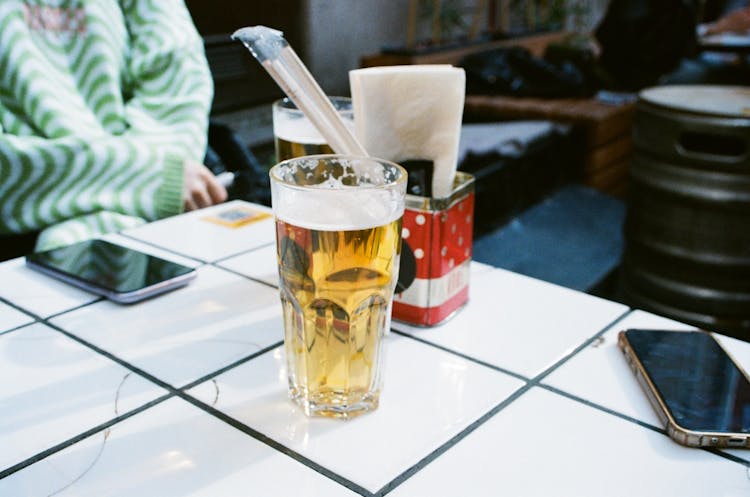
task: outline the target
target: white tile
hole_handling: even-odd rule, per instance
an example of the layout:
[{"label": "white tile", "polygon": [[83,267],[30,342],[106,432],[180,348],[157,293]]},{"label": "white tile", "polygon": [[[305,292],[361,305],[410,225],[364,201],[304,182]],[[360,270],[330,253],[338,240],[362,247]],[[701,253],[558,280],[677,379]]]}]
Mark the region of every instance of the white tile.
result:
[{"label": "white tile", "polygon": [[[617,344],[617,336],[620,331],[630,328],[663,329],[672,330],[692,330],[693,326],[642,311],[634,311],[590,346],[580,352],[544,379],[543,383],[655,426],[662,425],[633,374]],[[716,335],[719,340],[732,354],[741,366],[750,371],[750,344],[732,338]],[[730,452],[740,457],[750,459],[749,451],[735,450]]]},{"label": "white tile", "polygon": [[187,256],[210,262],[268,244],[275,240],[275,227],[272,217],[238,227],[230,227],[211,222],[205,219],[219,213],[239,207],[252,209],[262,213],[270,213],[270,208],[240,201],[235,201],[172,217],[144,225],[124,232],[129,236],[142,240]]},{"label": "white tile", "polygon": [[276,246],[274,243],[268,245],[242,254],[238,256],[221,261],[217,264],[252,278],[269,284],[278,287],[278,268]]},{"label": "white tile", "polygon": [[474,277],[481,274],[491,272],[495,270],[493,266],[475,261],[471,261],[470,267],[470,271],[471,277]]},{"label": "white tile", "polygon": [[[162,395],[165,391],[115,363],[43,324],[34,324],[0,336],[0,441],[0,469],[5,469],[115,417],[132,410]],[[0,495],[23,495],[1,492]]]},{"label": "white tile", "polygon": [[99,297],[91,293],[84,291],[26,267],[24,258],[18,258],[0,263],[0,296],[20,307],[36,315],[44,318],[97,300]]},{"label": "white tile", "polygon": [[306,417],[287,397],[287,384],[282,347],[276,349],[193,389],[190,393],[249,426],[369,490],[375,492],[490,410],[522,385],[520,381],[509,376],[416,341],[391,334],[387,340],[384,375],[384,385],[378,410],[348,421]]},{"label": "white tile", "polygon": [[35,321],[33,318],[4,303],[0,302],[0,333]]},{"label": "white tile", "polygon": [[736,497],[750,495],[750,480],[748,468],[705,451],[682,447],[663,435],[638,425],[539,388],[533,388],[390,493],[392,497],[450,496],[465,495],[475,497],[504,495],[515,496],[625,496],[660,497],[670,495],[685,497],[716,495]]},{"label": "white tile", "polygon": [[179,387],[283,339],[280,303],[277,290],[211,266],[198,267],[198,276],[188,286],[143,302],[124,306],[105,301],[57,317],[52,321],[57,325],[140,368],[174,386]]},{"label": "white tile", "polygon": [[555,285],[500,269],[472,276],[469,303],[457,315],[443,325],[427,329],[394,323],[394,328],[527,377],[536,376],[628,310],[625,306]]},{"label": "white tile", "polygon": [[312,496],[352,497],[356,495],[339,484],[209,415],[180,399],[171,399],[112,426],[107,433],[102,432],[16,473],[0,481],[0,496],[94,496],[125,497],[140,496],[179,497],[256,495],[265,497]]}]

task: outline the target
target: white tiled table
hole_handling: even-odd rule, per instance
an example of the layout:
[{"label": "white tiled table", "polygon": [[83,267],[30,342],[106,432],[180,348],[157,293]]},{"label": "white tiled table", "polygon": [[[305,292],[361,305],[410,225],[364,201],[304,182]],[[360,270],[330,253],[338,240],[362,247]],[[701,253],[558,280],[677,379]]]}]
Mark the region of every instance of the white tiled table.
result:
[{"label": "white tiled table", "polygon": [[[198,278],[187,287],[133,306],[119,306],[28,271],[20,259],[0,263],[0,496],[236,496],[345,496],[368,495],[419,496],[493,495],[660,496],[750,496],[750,451],[709,451],[681,447],[666,437],[616,346],[616,332],[627,327],[690,328],[685,325],[567,289],[479,264],[473,264],[470,304],[437,329],[421,329],[394,322],[387,346],[382,403],[376,412],[348,421],[307,418],[287,400],[272,223],[270,218],[238,229],[205,222],[206,210],[150,224],[110,238],[198,268]],[[719,337],[745,368],[750,369],[750,343]]]}]

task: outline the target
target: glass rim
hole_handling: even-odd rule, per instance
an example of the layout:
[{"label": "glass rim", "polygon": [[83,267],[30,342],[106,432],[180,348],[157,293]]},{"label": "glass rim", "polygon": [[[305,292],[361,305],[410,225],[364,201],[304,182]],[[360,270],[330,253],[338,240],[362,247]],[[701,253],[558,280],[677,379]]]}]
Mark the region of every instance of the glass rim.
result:
[{"label": "glass rim", "polygon": [[[408,178],[408,173],[404,167],[395,162],[375,157],[343,154],[321,154],[304,156],[287,159],[274,165],[269,171],[269,176],[272,181],[292,189],[303,190],[317,189],[319,191],[343,191],[357,189],[377,190],[381,189],[384,190],[391,189],[407,182]],[[381,184],[369,184],[353,186],[349,186],[343,185],[339,188],[326,188],[328,189],[317,188],[317,185],[302,185],[290,182],[282,178],[278,173],[281,168],[295,162],[311,161],[332,160],[330,159],[345,160],[362,160],[372,162],[376,162],[385,166],[392,167],[400,173],[399,177],[392,181]]]},{"label": "glass rim", "polygon": [[[351,97],[341,96],[328,96],[327,98],[333,103],[337,112],[342,113],[353,113],[353,106]],[[287,96],[285,96],[274,101],[273,100],[272,107],[275,108],[280,109],[286,112],[304,114],[302,110]],[[342,102],[350,104],[350,108],[346,109],[337,109],[334,102]]]}]

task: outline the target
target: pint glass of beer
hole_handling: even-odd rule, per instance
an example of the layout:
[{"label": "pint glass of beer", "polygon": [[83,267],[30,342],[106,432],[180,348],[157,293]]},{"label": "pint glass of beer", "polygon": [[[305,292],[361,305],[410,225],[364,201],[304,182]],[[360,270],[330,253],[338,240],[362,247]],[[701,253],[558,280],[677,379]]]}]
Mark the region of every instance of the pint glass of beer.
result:
[{"label": "pint glass of beer", "polygon": [[276,222],[277,248],[284,327],[284,338],[290,397],[308,414],[348,419],[378,407],[380,388],[380,368],[384,335],[389,326],[393,294],[398,274],[407,173],[400,165],[379,159],[336,155],[319,155],[296,158],[279,163],[271,169],[272,205]]},{"label": "pint glass of beer", "polygon": [[[297,157],[320,154],[330,154],[334,152],[328,145],[312,123],[305,115],[290,99],[286,97],[277,101],[272,105],[275,149],[278,162]],[[354,132],[353,112],[351,99],[344,97],[330,97],[330,101],[346,125]]]}]

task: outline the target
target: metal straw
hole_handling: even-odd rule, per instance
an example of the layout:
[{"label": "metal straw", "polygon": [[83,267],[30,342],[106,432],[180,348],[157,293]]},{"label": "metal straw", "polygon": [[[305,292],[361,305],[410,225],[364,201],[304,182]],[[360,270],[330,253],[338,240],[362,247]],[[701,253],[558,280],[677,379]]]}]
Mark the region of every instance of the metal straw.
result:
[{"label": "metal straw", "polygon": [[283,37],[283,32],[263,26],[253,26],[237,30],[231,37],[241,41],[261,64],[285,93],[308,118],[318,130],[335,153],[358,156],[368,156],[367,152],[345,124],[323,91],[295,52]]}]

